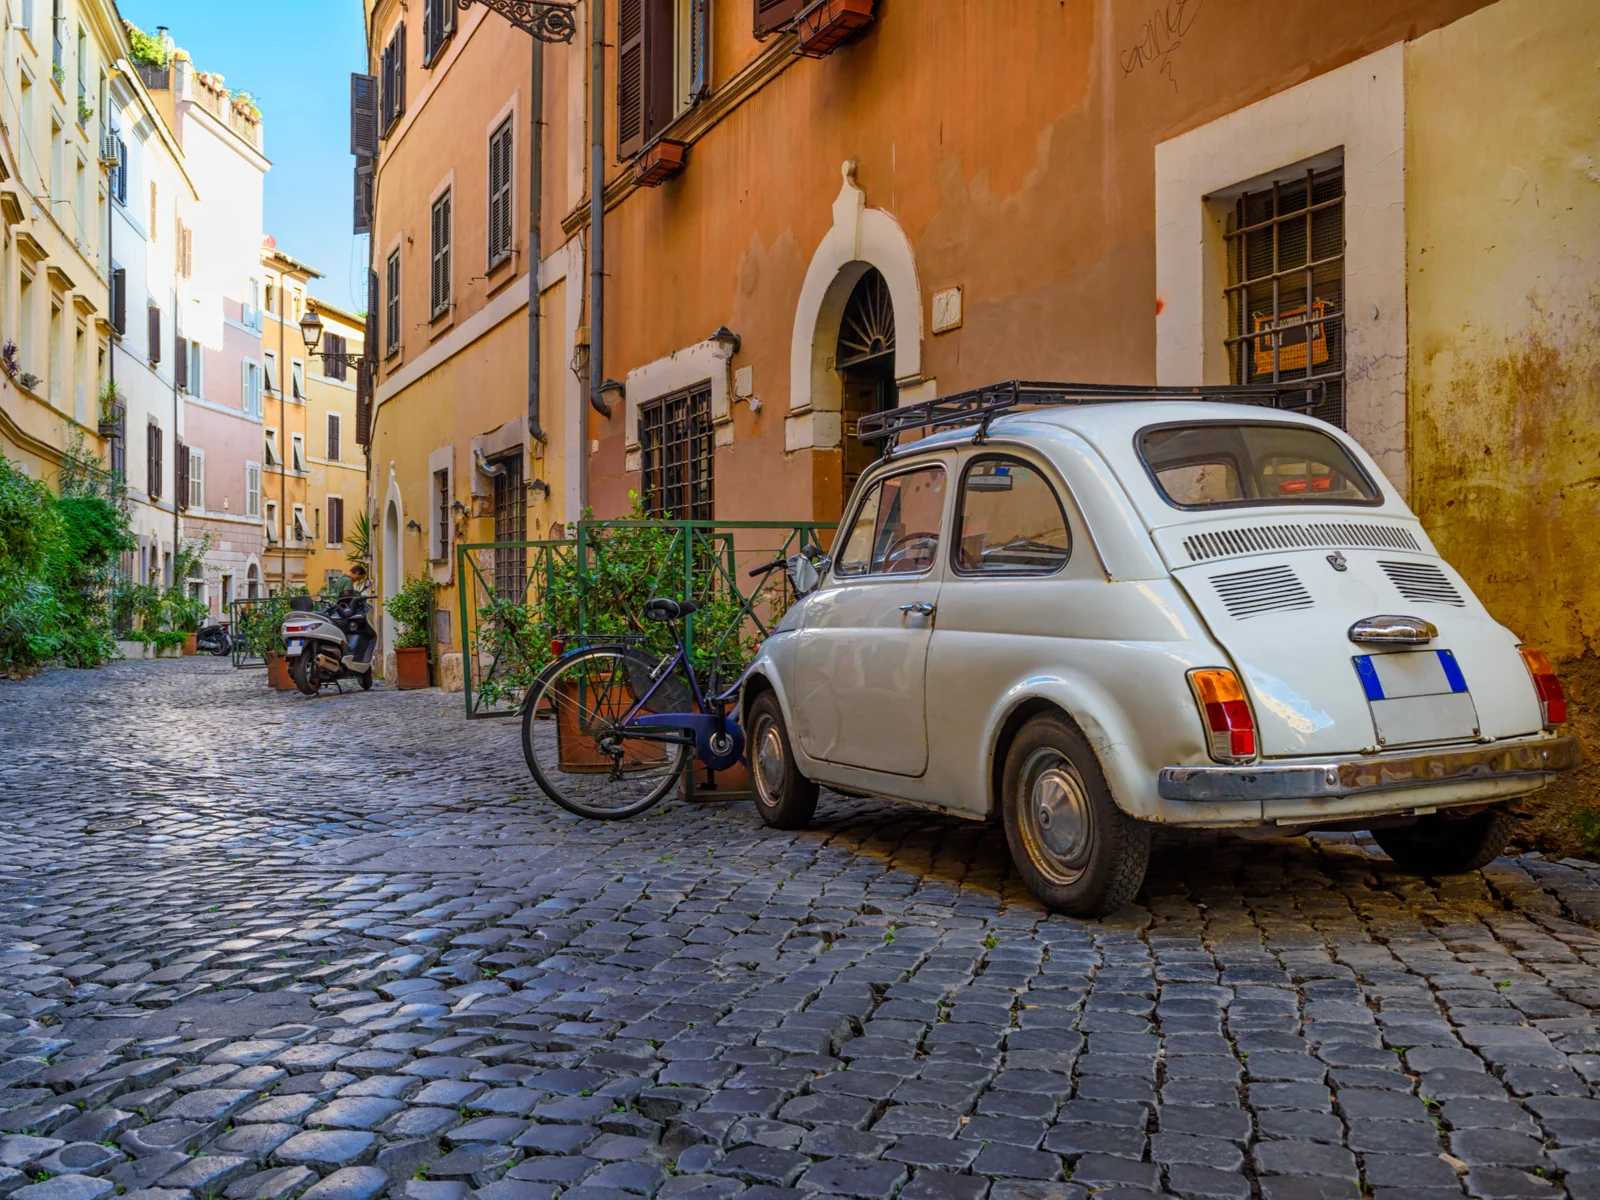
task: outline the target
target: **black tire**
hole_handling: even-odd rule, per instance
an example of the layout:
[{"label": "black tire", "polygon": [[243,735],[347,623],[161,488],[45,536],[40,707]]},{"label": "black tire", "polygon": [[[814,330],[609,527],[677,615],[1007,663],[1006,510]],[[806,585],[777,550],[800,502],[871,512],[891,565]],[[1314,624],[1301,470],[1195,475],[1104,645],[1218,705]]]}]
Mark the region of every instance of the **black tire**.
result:
[{"label": "black tire", "polygon": [[370,669],[359,674],[359,680],[360,686],[363,691],[370,691],[373,686],[373,673]]},{"label": "black tire", "polygon": [[648,680],[655,664],[628,646],[598,646],[564,657],[547,667],[529,688],[522,710],[522,739],[525,759],[536,782],[549,798],[572,813],[591,819],[614,820],[635,816],[658,804],[677,784],[689,762],[689,746],[645,737],[617,736],[616,728],[638,697],[635,680]]},{"label": "black tire", "polygon": [[1109,914],[1132,899],[1143,882],[1149,859],[1150,827],[1118,809],[1094,752],[1075,727],[1058,715],[1046,714],[1030,719],[1019,731],[1008,752],[1003,779],[1003,821],[1013,860],[1029,889],[1048,908],[1078,917],[1097,917]]},{"label": "black tire", "polygon": [[1372,835],[1382,850],[1405,872],[1428,876],[1464,874],[1479,869],[1503,853],[1516,825],[1516,818],[1502,807],[1494,807],[1460,819],[1439,813],[1421,817],[1410,827],[1372,830]]},{"label": "black tire", "polygon": [[788,830],[805,828],[813,819],[818,799],[818,785],[801,774],[796,764],[780,705],[774,692],[765,689],[752,703],[749,711],[747,755],[756,808],[764,823],[770,827]]},{"label": "black tire", "polygon": [[296,657],[291,664],[291,676],[298,690],[304,695],[315,696],[320,692],[320,685],[316,678],[315,651],[307,650]]}]

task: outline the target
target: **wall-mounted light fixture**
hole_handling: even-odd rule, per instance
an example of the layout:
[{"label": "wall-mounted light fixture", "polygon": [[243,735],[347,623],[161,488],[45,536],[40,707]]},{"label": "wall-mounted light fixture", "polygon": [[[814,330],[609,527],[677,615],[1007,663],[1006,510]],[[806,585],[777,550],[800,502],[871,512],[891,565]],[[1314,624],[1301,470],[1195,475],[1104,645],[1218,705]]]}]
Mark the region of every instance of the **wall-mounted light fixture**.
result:
[{"label": "wall-mounted light fixture", "polygon": [[452,512],[459,518],[465,518],[469,513],[468,508],[458,500],[453,500],[451,506]]},{"label": "wall-mounted light fixture", "polygon": [[407,529],[412,532],[418,533],[422,533],[422,528],[418,522],[413,518],[407,522]]},{"label": "wall-mounted light fixture", "polygon": [[624,401],[626,392],[624,384],[612,378],[607,378],[600,384],[600,392],[608,410],[614,405]]},{"label": "wall-mounted light fixture", "polygon": [[541,500],[548,500],[551,493],[551,489],[547,482],[540,478],[536,478],[528,484],[529,491]]},{"label": "wall-mounted light fixture", "polygon": [[726,351],[730,357],[739,352],[743,341],[738,334],[732,332],[726,325],[722,325],[707,339]]}]

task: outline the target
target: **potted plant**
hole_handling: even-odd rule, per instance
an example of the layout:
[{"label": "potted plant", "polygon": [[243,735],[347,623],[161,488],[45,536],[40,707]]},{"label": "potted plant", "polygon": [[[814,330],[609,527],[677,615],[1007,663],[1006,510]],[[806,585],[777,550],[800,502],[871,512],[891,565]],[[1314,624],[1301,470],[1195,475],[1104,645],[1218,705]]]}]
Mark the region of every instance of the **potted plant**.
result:
[{"label": "potted plant", "polygon": [[430,579],[420,575],[411,577],[400,591],[386,601],[385,609],[389,616],[402,627],[394,643],[396,654],[396,684],[399,689],[417,689],[430,687],[429,661],[430,627],[434,609],[434,585]]}]

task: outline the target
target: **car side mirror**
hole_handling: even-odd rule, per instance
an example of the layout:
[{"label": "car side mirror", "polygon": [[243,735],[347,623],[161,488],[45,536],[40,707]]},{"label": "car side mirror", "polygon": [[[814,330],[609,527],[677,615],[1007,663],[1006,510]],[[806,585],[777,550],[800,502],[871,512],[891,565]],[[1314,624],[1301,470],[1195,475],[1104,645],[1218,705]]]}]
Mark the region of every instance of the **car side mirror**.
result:
[{"label": "car side mirror", "polygon": [[791,583],[797,595],[803,596],[816,589],[820,582],[821,575],[829,569],[831,562],[826,556],[815,560],[803,554],[799,554],[791,557],[788,563],[788,571]]}]

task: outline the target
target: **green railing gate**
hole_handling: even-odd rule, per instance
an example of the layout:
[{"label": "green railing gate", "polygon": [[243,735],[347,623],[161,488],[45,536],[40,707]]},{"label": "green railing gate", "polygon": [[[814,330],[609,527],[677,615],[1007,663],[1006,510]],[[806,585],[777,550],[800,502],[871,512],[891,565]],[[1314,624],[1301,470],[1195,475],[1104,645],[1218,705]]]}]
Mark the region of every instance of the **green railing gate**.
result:
[{"label": "green railing gate", "polygon": [[795,598],[785,571],[752,580],[747,570],[813,544],[827,547],[834,525],[814,522],[729,522],[626,519],[581,521],[572,540],[462,544],[456,546],[466,712],[469,719],[514,715],[530,682],[554,658],[552,639],[627,637],[664,651],[670,646],[668,631],[639,617],[645,601],[653,596],[696,599],[706,607],[685,622],[685,638],[698,673],[728,683],[747,664],[756,647]]}]

